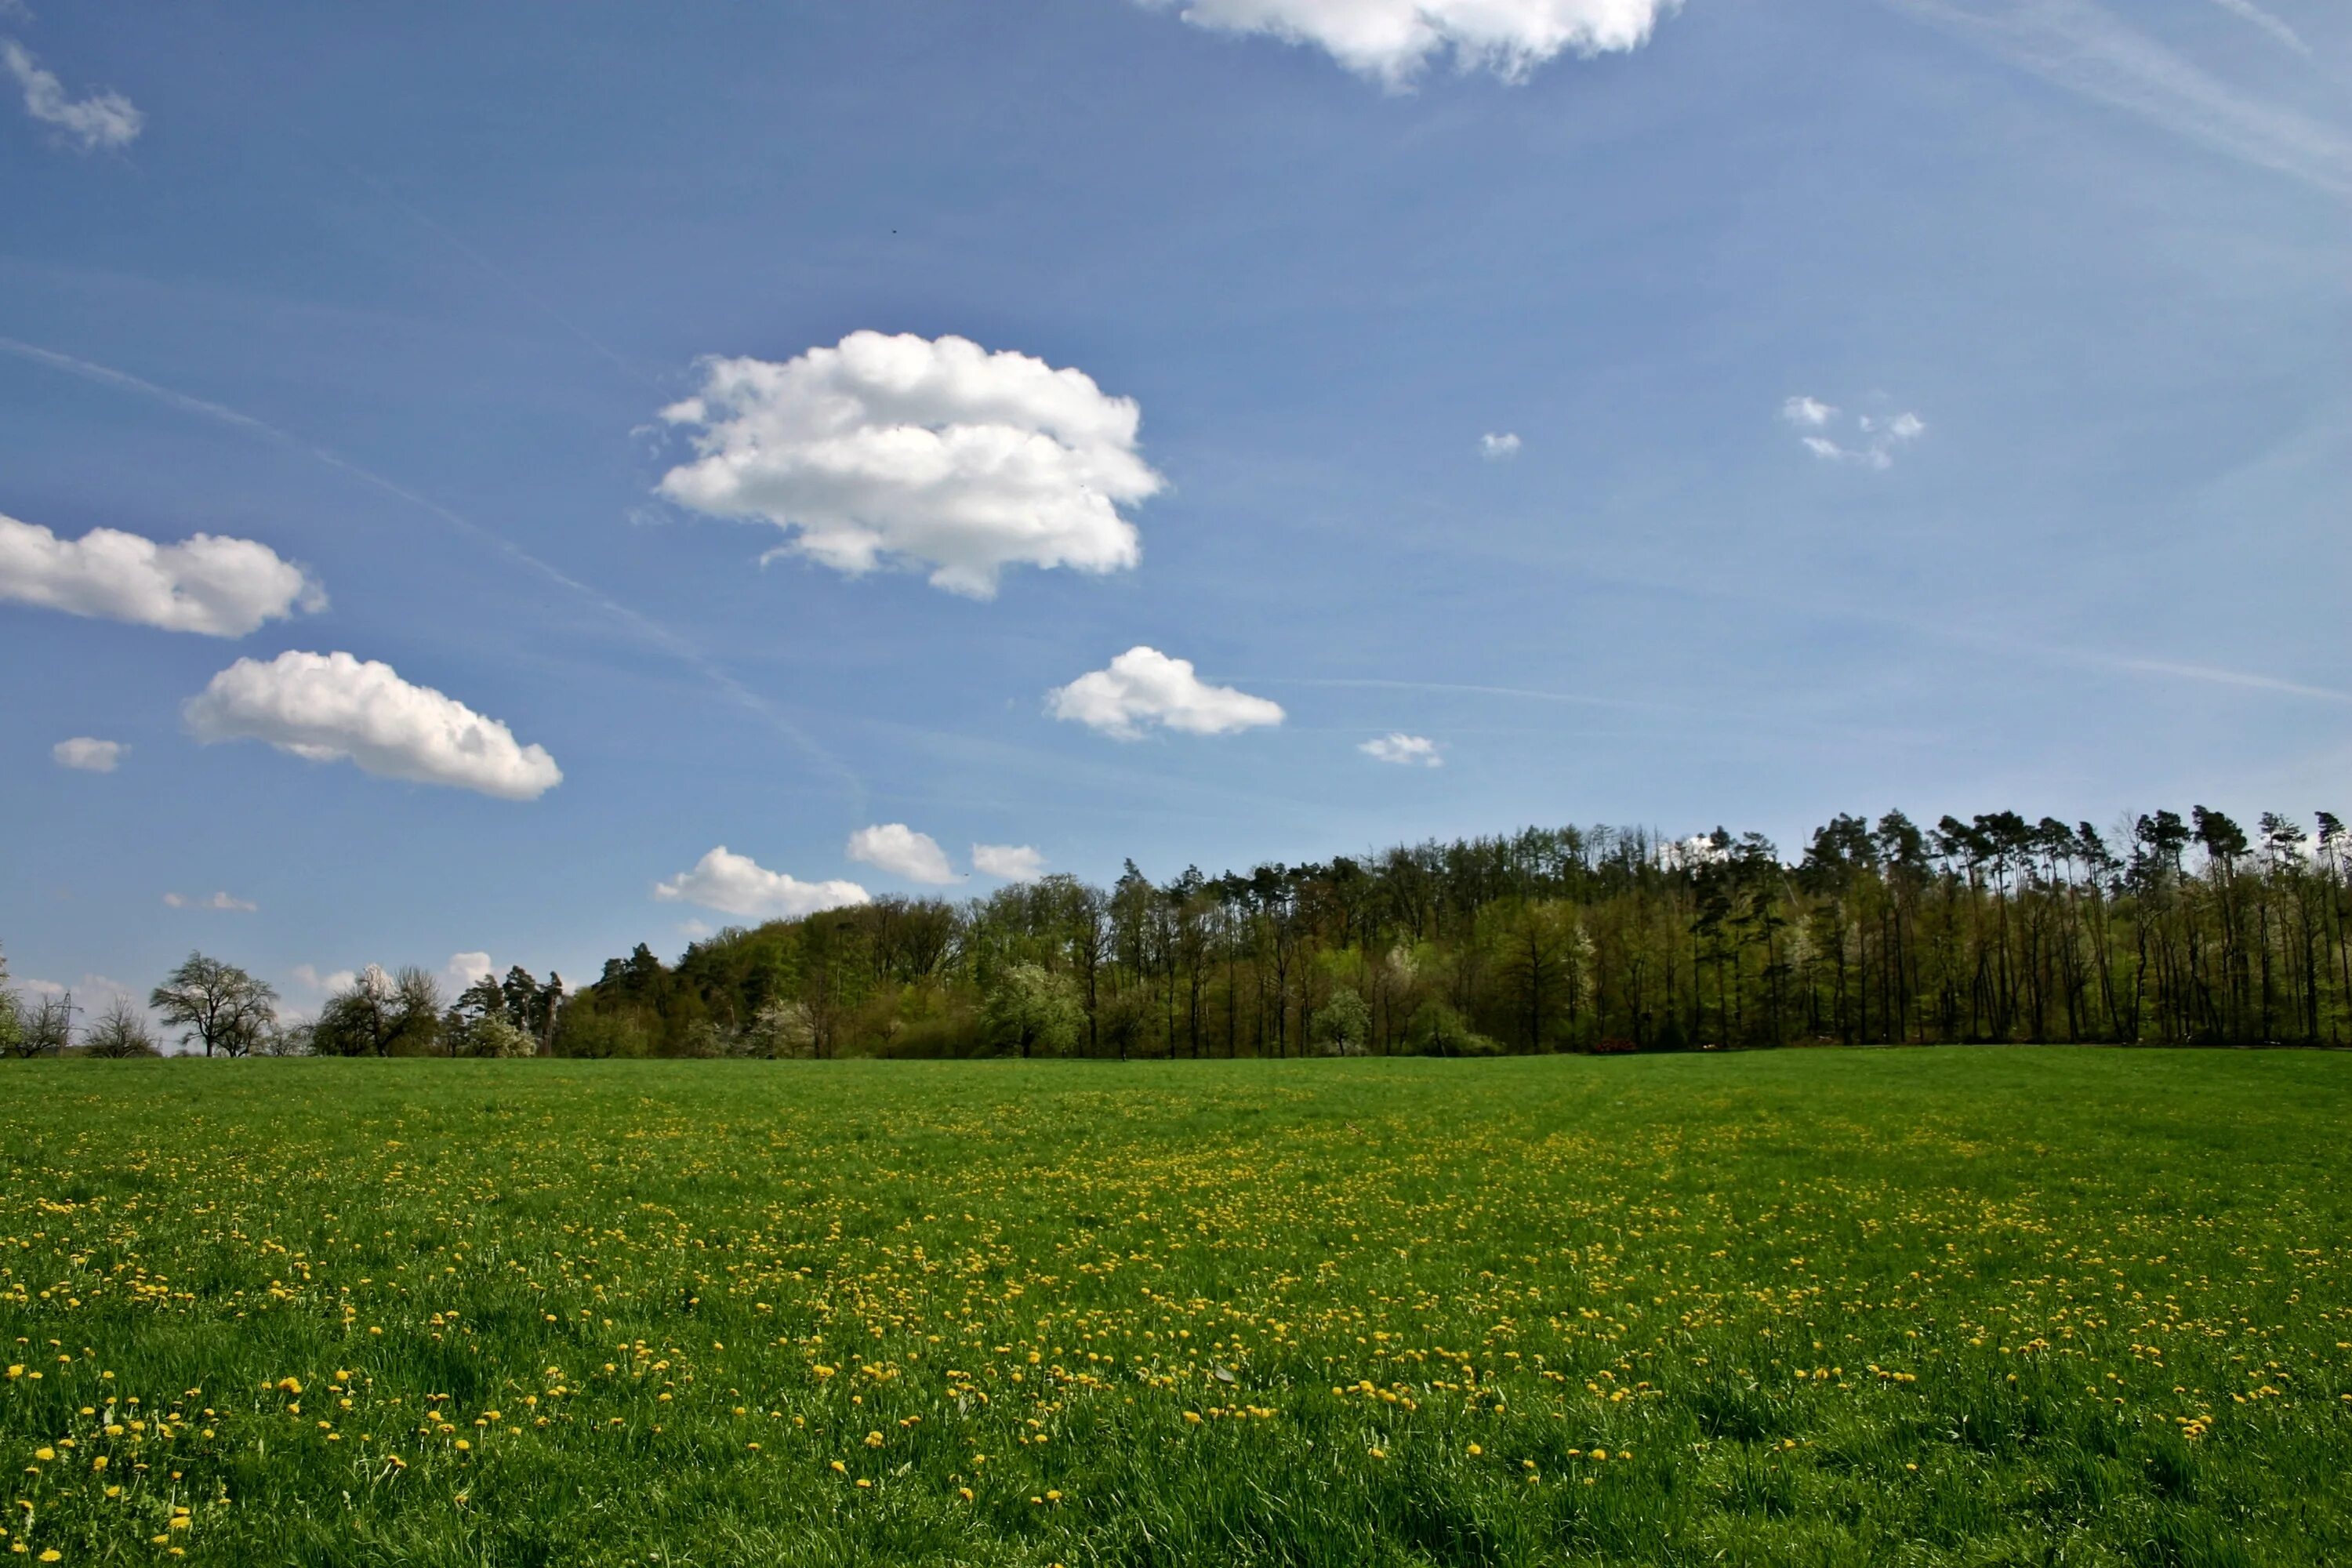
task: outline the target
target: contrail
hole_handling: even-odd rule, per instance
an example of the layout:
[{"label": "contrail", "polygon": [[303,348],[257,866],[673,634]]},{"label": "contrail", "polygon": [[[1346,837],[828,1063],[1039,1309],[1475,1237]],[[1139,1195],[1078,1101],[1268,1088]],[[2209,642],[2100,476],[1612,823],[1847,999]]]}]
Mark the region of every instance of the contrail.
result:
[{"label": "contrail", "polygon": [[2252,0],[2214,0],[2214,4],[2258,27],[2289,48],[2308,58],[2314,51],[2294,28],[2283,20],[2258,6]]},{"label": "contrail", "polygon": [[1244,676],[1234,678],[1260,685],[1286,685],[1320,688],[1389,689],[1489,696],[1636,711],[1677,711],[1674,705],[1632,700],[1603,698],[1579,693],[1486,685],[1380,679],[1264,677]]},{"label": "contrail", "polygon": [[338,158],[337,162],[351,177],[369,185],[386,205],[430,233],[565,331],[634,380],[658,394],[663,389],[621,354],[573,321],[481,251],[401,197],[379,177]]},{"label": "contrail", "polygon": [[125,372],[0,334],[0,352],[106,386],[137,395],[296,450],[430,514],[460,533],[595,606],[667,655],[688,667],[733,703],[760,717],[844,784],[858,814],[865,811],[866,793],[861,779],[844,763],[768,702],[668,627],[544,561],[498,532],[377,472],[260,419],[226,405],[182,393]]},{"label": "contrail", "polygon": [[[2090,0],[1885,0],[1886,5],[1959,36],[2070,92],[2139,117],[2254,165],[2278,172],[2340,198],[2352,195],[2352,137],[2338,126],[2242,92],[2141,33]],[[2219,1],[2244,16],[2253,8]]]}]

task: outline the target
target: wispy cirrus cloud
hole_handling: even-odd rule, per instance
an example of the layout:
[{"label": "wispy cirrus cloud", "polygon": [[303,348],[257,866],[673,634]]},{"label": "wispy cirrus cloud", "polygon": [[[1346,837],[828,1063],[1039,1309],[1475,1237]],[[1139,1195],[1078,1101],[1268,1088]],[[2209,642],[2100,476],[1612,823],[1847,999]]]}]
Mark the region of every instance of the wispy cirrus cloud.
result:
[{"label": "wispy cirrus cloud", "polygon": [[2313,53],[2311,47],[2289,24],[2249,0],[2212,0],[2222,9],[2252,24],[2290,49],[2308,58]]},{"label": "wispy cirrus cloud", "polygon": [[141,133],[145,118],[128,98],[113,90],[102,90],[77,99],[68,93],[58,77],[43,67],[34,56],[15,39],[0,40],[0,65],[21,89],[26,112],[81,151],[116,150],[129,145]]},{"label": "wispy cirrus cloud", "polygon": [[[1949,32],[2075,95],[2128,113],[2250,164],[2273,171],[2339,196],[2352,196],[2352,134],[2341,125],[2298,112],[2255,90],[2237,87],[2155,40],[2093,0],[1885,0],[1896,9]],[[2299,48],[2300,36],[2246,0],[2216,0],[2225,7]]]}]

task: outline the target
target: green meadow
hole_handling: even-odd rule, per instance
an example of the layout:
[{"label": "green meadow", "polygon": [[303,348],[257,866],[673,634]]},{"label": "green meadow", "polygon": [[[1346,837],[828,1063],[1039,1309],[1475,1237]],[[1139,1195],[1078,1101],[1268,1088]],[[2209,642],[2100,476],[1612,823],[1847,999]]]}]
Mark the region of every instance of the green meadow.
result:
[{"label": "green meadow", "polygon": [[0,1069],[0,1411],[11,1561],[82,1563],[722,1564],[2284,1564],[2352,1560],[2352,1186],[2345,1179],[2352,1058],[2325,1053],[1942,1048],[1669,1057],[1134,1064],[467,1061],[24,1062]]}]

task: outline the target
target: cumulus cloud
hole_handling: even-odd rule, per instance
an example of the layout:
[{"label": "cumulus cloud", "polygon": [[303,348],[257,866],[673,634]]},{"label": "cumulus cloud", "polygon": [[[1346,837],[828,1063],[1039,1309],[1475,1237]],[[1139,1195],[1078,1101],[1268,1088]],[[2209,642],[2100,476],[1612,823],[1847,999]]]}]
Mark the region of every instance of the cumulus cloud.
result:
[{"label": "cumulus cloud", "polygon": [[225,891],[217,891],[212,895],[201,897],[188,896],[174,892],[165,892],[162,900],[167,907],[220,911],[254,912],[257,910],[257,903],[236,898]]},{"label": "cumulus cloud", "polygon": [[304,991],[323,995],[344,991],[356,983],[359,974],[356,970],[347,969],[323,973],[311,964],[297,964],[288,973],[294,984]]},{"label": "cumulus cloud", "polygon": [[488,952],[474,951],[452,953],[444,969],[452,984],[462,990],[493,974],[496,971]]},{"label": "cumulus cloud", "polygon": [[1393,731],[1389,734],[1362,742],[1357,749],[1381,763],[1407,766],[1442,767],[1443,760],[1436,742],[1428,738]]},{"label": "cumulus cloud", "polygon": [[1677,0],[1178,0],[1181,17],[1195,26],[1234,33],[1263,34],[1322,47],[1345,67],[1396,89],[1408,84],[1432,58],[1451,54],[1460,70],[1486,69],[1514,82],[1566,51],[1584,57],[1639,47]]},{"label": "cumulus cloud", "polygon": [[1122,740],[1139,739],[1147,724],[1195,734],[1217,734],[1280,724],[1286,714],[1277,703],[1227,687],[1210,686],[1199,679],[1190,660],[1175,658],[1140,644],[1114,658],[1107,668],[1087,674],[1047,694],[1048,710],[1055,719],[1076,721]]},{"label": "cumulus cloud", "polygon": [[719,845],[706,854],[692,869],[655,886],[655,899],[665,901],[686,901],[730,914],[751,918],[793,918],[829,909],[865,904],[871,896],[859,885],[841,879],[807,883],[784,873],[771,871]]},{"label": "cumulus cloud", "polygon": [[1491,462],[1507,460],[1517,456],[1522,446],[1521,438],[1515,433],[1490,433],[1480,437],[1479,448],[1482,458]]},{"label": "cumulus cloud", "polygon": [[929,836],[911,829],[905,824],[896,823],[863,827],[851,835],[845,851],[848,859],[871,865],[908,880],[933,885],[951,883],[960,879],[940,846]]},{"label": "cumulus cloud", "polygon": [[51,749],[53,760],[58,766],[75,770],[104,773],[114,772],[129,748],[125,743],[86,737],[75,737],[56,743]]},{"label": "cumulus cloud", "polygon": [[972,862],[976,871],[987,876],[1017,882],[1036,881],[1044,873],[1045,858],[1037,849],[1030,846],[991,845],[974,844],[972,847]]},{"label": "cumulus cloud", "polygon": [[108,618],[177,631],[231,637],[247,635],[270,620],[325,607],[325,595],[304,571],[257,542],[199,533],[177,544],[160,545],[139,535],[100,527],[78,540],[61,540],[47,528],[0,515],[0,597],[87,616]]},{"label": "cumulus cloud", "polygon": [[115,91],[102,91],[77,100],[68,97],[58,77],[39,65],[37,59],[15,40],[0,40],[0,63],[21,89],[26,110],[36,121],[51,127],[83,152],[125,147],[136,138],[143,124],[143,115],[126,97]]},{"label": "cumulus cloud", "polygon": [[751,358],[709,358],[698,394],[662,411],[663,420],[688,434],[697,457],[666,473],[657,489],[667,499],[705,514],[769,521],[788,533],[786,549],[853,575],[889,563],[928,568],[933,584],[971,597],[992,597],[1003,568],[1019,563],[1101,573],[1132,567],[1140,557],[1138,532],[1118,509],[1155,494],[1164,482],[1138,455],[1139,408],[1131,399],[1106,395],[1087,374],[1013,352],[991,353],[961,337],[891,336],[866,330],[781,363]]},{"label": "cumulus cloud", "polygon": [[388,665],[342,653],[289,652],[267,662],[245,658],[217,675],[184,710],[189,731],[203,743],[250,738],[316,762],[349,761],[373,775],[464,788],[507,800],[532,800],[562,782],[562,773],[544,747],[519,744],[508,727],[432,689],[406,682]]},{"label": "cumulus cloud", "polygon": [[[1925,435],[1927,425],[1916,413],[1906,411],[1888,416],[1857,415],[1847,417],[1837,406],[1801,394],[1783,400],[1780,416],[1798,430],[1801,443],[1820,459],[1884,470],[1892,467],[1897,451]],[[1840,435],[1824,433],[1835,429]]]}]

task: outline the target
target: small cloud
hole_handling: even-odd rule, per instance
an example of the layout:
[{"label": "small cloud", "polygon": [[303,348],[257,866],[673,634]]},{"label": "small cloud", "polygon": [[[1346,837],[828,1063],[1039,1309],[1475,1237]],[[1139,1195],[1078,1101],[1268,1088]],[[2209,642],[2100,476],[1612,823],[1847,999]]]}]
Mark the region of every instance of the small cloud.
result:
[{"label": "small cloud", "polygon": [[705,921],[698,918],[689,918],[678,923],[677,931],[690,940],[698,940],[712,934],[714,928]]},{"label": "small cloud", "polygon": [[854,832],[845,850],[847,858],[918,883],[942,885],[959,880],[940,846],[930,836],[912,830],[905,823],[871,826]]},{"label": "small cloud", "polygon": [[1320,47],[1344,67],[1397,91],[1406,89],[1430,61],[1450,57],[1460,72],[1486,69],[1504,81],[1517,83],[1564,52],[1582,58],[1636,49],[1648,39],[1659,19],[1675,7],[1675,0],[1183,0],[1177,15],[1193,26],[1237,34],[1257,34]]},{"label": "small cloud", "polygon": [[1146,724],[1194,734],[1223,734],[1255,727],[1280,725],[1286,714],[1277,703],[1227,687],[1212,686],[1200,680],[1191,661],[1173,658],[1140,644],[1114,658],[1106,669],[1090,672],[1047,694],[1048,710],[1055,719],[1076,721],[1121,740],[1139,740]]},{"label": "small cloud", "polygon": [[124,743],[86,737],[76,737],[56,743],[52,748],[52,757],[57,765],[69,769],[102,773],[114,772],[129,748]]},{"label": "small cloud", "polygon": [[62,539],[45,527],[0,514],[0,597],[73,614],[207,636],[238,638],[271,621],[325,608],[325,594],[307,572],[258,542],[199,533],[173,544],[117,530],[97,527],[77,540]]},{"label": "small cloud", "polygon": [[1444,765],[1436,742],[1425,737],[1395,731],[1360,743],[1358,750],[1380,762],[1398,765],[1436,768]]},{"label": "small cloud", "polygon": [[494,973],[495,970],[488,952],[475,951],[453,953],[448,959],[445,972],[453,984],[461,988],[467,987]]},{"label": "small cloud", "polygon": [[14,40],[0,40],[0,64],[23,91],[25,110],[36,121],[54,128],[83,152],[126,147],[140,135],[144,116],[126,97],[115,91],[102,91],[77,100],[68,98],[58,77],[40,66],[35,57]]},{"label": "small cloud", "polygon": [[653,896],[660,901],[687,901],[724,913],[751,918],[795,918],[825,910],[868,903],[871,896],[859,885],[839,879],[811,883],[761,867],[750,858],[733,853],[722,845],[707,853],[694,868],[656,886]]},{"label": "small cloud", "polygon": [[184,710],[188,729],[203,743],[250,738],[312,762],[349,761],[373,776],[463,788],[507,800],[533,800],[562,782],[562,772],[543,746],[519,744],[507,724],[478,713],[436,689],[409,683],[383,662],[361,660],[350,654],[289,651],[268,662],[245,658],[219,674]]},{"label": "small cloud", "polygon": [[1840,408],[1806,395],[1794,395],[1783,401],[1780,416],[1801,432],[1799,439],[1807,449],[1822,460],[1862,467],[1881,472],[1892,467],[1896,451],[1923,436],[1927,426],[1916,413],[1906,411],[1888,416],[1857,415],[1847,420],[1855,435],[1843,442],[1826,432],[1841,422]]},{"label": "small cloud", "polygon": [[223,890],[208,896],[189,896],[172,891],[163,894],[162,900],[168,908],[240,912],[257,912],[257,904],[253,901],[238,899]]},{"label": "small cloud", "polygon": [[305,992],[323,995],[342,991],[355,984],[358,978],[357,971],[349,969],[322,973],[310,963],[295,965],[288,973],[294,985]]},{"label": "small cloud", "polygon": [[976,871],[984,875],[1015,882],[1033,881],[1043,876],[1045,858],[1037,849],[1027,845],[1017,846],[973,844],[972,861]]},{"label": "small cloud", "polygon": [[1479,450],[1483,459],[1491,462],[1505,461],[1516,457],[1521,448],[1522,439],[1515,433],[1495,433],[1489,432],[1480,437]]}]

